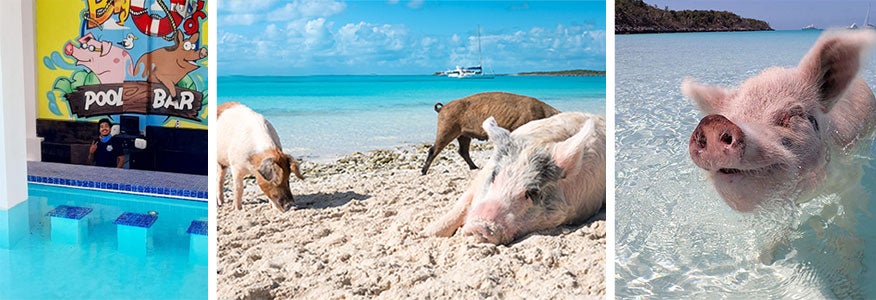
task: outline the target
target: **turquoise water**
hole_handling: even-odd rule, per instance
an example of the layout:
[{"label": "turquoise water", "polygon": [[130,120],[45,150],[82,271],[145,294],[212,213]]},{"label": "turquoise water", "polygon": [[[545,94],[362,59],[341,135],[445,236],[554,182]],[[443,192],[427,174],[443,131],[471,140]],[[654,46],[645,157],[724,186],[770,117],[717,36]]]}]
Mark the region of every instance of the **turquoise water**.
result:
[{"label": "turquoise water", "polygon": [[[25,205],[29,219],[28,231],[23,239],[14,244],[11,249],[0,249],[0,299],[206,299],[208,284],[207,266],[189,261],[189,236],[186,232],[192,220],[207,220],[207,203],[201,202],[45,186],[29,184],[29,200],[16,206]],[[147,245],[146,257],[118,252],[116,226],[111,222],[124,212],[144,213],[148,211],[158,211],[158,219],[152,226],[152,241]],[[59,205],[68,205],[94,208],[90,215],[88,238],[79,245],[70,245],[52,242],[50,219],[44,215]]]},{"label": "turquoise water", "polygon": [[[869,211],[855,211],[859,223],[850,232],[828,222],[826,234],[820,237],[805,222],[817,219],[799,218],[808,211],[818,211],[822,205],[836,200],[826,197],[778,214],[742,214],[732,211],[719,197],[701,171],[691,161],[688,155],[688,138],[702,116],[681,94],[679,88],[684,77],[690,76],[704,83],[732,87],[769,66],[795,66],[819,36],[820,32],[779,31],[771,32],[625,35],[616,37],[617,98],[616,103],[616,291],[619,298],[656,296],[673,299],[702,298],[841,298],[876,297],[876,230],[876,221]],[[759,257],[767,239],[774,235],[784,235],[790,242],[777,248],[772,263],[762,263]],[[876,169],[867,165],[862,183],[867,194],[862,201],[872,203],[876,196]],[[871,57],[861,75],[876,88],[876,60]],[[872,149],[862,154],[873,159],[876,155]]]},{"label": "turquoise water", "polygon": [[437,102],[444,103],[476,93],[494,91],[503,91],[535,97],[562,111],[583,111],[605,115],[605,77],[531,77],[499,76],[493,79],[463,80],[431,76],[316,76],[294,77],[250,77],[224,76],[218,78],[218,103],[236,101],[246,104],[266,117],[276,128],[286,151],[294,156],[312,160],[325,160],[356,151],[392,148],[396,146],[433,142],[435,137],[437,114],[432,107]]}]

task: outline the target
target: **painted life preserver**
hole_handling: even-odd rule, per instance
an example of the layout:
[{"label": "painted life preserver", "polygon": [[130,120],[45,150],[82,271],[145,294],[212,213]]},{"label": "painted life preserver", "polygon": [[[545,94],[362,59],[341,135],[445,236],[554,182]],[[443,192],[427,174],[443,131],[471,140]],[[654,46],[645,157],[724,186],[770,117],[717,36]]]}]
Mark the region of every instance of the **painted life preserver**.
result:
[{"label": "painted life preserver", "polygon": [[[170,20],[167,16],[163,17],[154,16],[150,15],[149,10],[144,3],[148,0],[132,0],[130,7],[132,19],[139,31],[149,36],[166,36],[175,30],[172,26]],[[187,11],[187,0],[170,0],[170,17],[174,20],[173,24],[180,26],[185,16],[179,14],[179,11]]]}]

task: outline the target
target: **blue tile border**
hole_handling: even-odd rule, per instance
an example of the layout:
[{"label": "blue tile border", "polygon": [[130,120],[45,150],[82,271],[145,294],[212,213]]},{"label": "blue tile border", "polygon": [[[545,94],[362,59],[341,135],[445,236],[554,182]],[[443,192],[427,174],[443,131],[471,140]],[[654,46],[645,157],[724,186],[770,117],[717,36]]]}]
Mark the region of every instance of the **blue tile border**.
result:
[{"label": "blue tile border", "polygon": [[142,214],[130,212],[125,212],[116,219],[112,224],[121,225],[138,227],[145,228],[150,228],[158,218],[158,215]]},{"label": "blue tile border", "polygon": [[90,188],[139,194],[191,199],[207,201],[208,192],[204,191],[181,189],[173,189],[165,187],[145,186],[104,182],[77,180],[43,176],[35,176],[27,175],[27,182],[36,183],[85,188]]},{"label": "blue tile border", "polygon": [[207,235],[208,225],[207,221],[193,220],[195,221],[192,221],[188,229],[187,229],[186,233],[191,234],[203,235]]},{"label": "blue tile border", "polygon": [[88,214],[94,210],[92,208],[72,206],[65,205],[61,205],[45,214],[47,216],[52,217],[56,217],[69,219],[80,220]]}]

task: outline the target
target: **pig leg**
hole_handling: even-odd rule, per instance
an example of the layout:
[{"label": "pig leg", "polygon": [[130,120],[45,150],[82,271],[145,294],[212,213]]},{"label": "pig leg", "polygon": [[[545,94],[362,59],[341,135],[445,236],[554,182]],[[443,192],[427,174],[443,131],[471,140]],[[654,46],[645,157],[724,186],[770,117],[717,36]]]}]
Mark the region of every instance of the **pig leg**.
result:
[{"label": "pig leg", "polygon": [[165,85],[169,93],[171,98],[175,98],[177,93],[174,82],[165,80],[163,79],[159,79],[160,82]]},{"label": "pig leg", "polygon": [[244,177],[243,170],[233,169],[232,170],[232,177],[234,198],[234,202],[236,210],[242,210],[242,193],[244,188],[243,181]]},{"label": "pig leg", "polygon": [[459,144],[459,148],[458,152],[469,166],[470,170],[479,169],[474,163],[470,157],[469,152],[470,145],[471,141],[471,138],[466,136],[460,136],[457,140]]},{"label": "pig leg", "polygon": [[424,231],[424,235],[428,236],[443,237],[449,237],[460,227],[464,224],[464,220],[474,195],[474,191],[467,191],[459,198],[451,210],[439,219],[428,226]]},{"label": "pig leg", "polygon": [[457,128],[450,130],[442,129],[441,124],[437,125],[439,127],[435,142],[433,146],[429,150],[426,162],[422,169],[422,175],[425,175],[434,159],[443,149],[445,147],[454,139],[460,135],[460,130]]},{"label": "pig leg", "polygon": [[218,189],[217,202],[219,206],[223,205],[224,203],[224,186],[225,176],[227,172],[226,168],[224,167],[220,164],[218,164],[218,177],[217,175],[218,186],[217,184]]}]

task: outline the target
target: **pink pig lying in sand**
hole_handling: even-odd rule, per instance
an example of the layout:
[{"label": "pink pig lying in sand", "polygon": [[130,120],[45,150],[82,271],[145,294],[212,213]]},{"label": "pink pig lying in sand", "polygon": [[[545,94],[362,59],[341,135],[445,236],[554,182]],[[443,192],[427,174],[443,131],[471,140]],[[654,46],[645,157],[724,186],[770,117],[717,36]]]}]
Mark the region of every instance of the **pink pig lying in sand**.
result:
[{"label": "pink pig lying in sand", "polygon": [[528,233],[567,224],[582,222],[594,215],[605,203],[605,121],[601,116],[572,112],[558,114],[546,119],[532,121],[511,132],[498,126],[492,116],[482,124],[495,148],[492,158],[449,212],[425,229],[425,235],[450,237],[460,226],[462,235],[474,235],[482,241],[497,244],[506,244]]},{"label": "pink pig lying in sand", "polygon": [[220,104],[217,110],[217,121],[214,128],[218,133],[217,149],[218,175],[218,205],[222,205],[224,201],[223,185],[227,168],[231,168],[235,208],[241,211],[242,207],[243,178],[247,175],[254,175],[259,187],[269,199],[272,206],[282,212],[286,211],[288,207],[294,204],[289,184],[290,175],[293,174],[300,179],[304,179],[300,172],[295,159],[284,153],[277,134],[273,126],[261,115],[240,103],[232,102]]},{"label": "pink pig lying in sand", "polygon": [[681,88],[684,95],[696,103],[705,115],[690,137],[689,147],[690,156],[695,164],[706,171],[719,194],[730,207],[737,211],[748,212],[771,199],[779,199],[801,203],[838,188],[839,185],[859,184],[860,178],[844,178],[856,173],[843,170],[855,165],[855,156],[871,142],[876,121],[876,98],[864,80],[857,76],[866,50],[876,39],[871,29],[851,32],[833,32],[824,34],[804,57],[796,68],[769,68],[743,82],[739,89],[731,90],[701,85],[686,79]]}]

